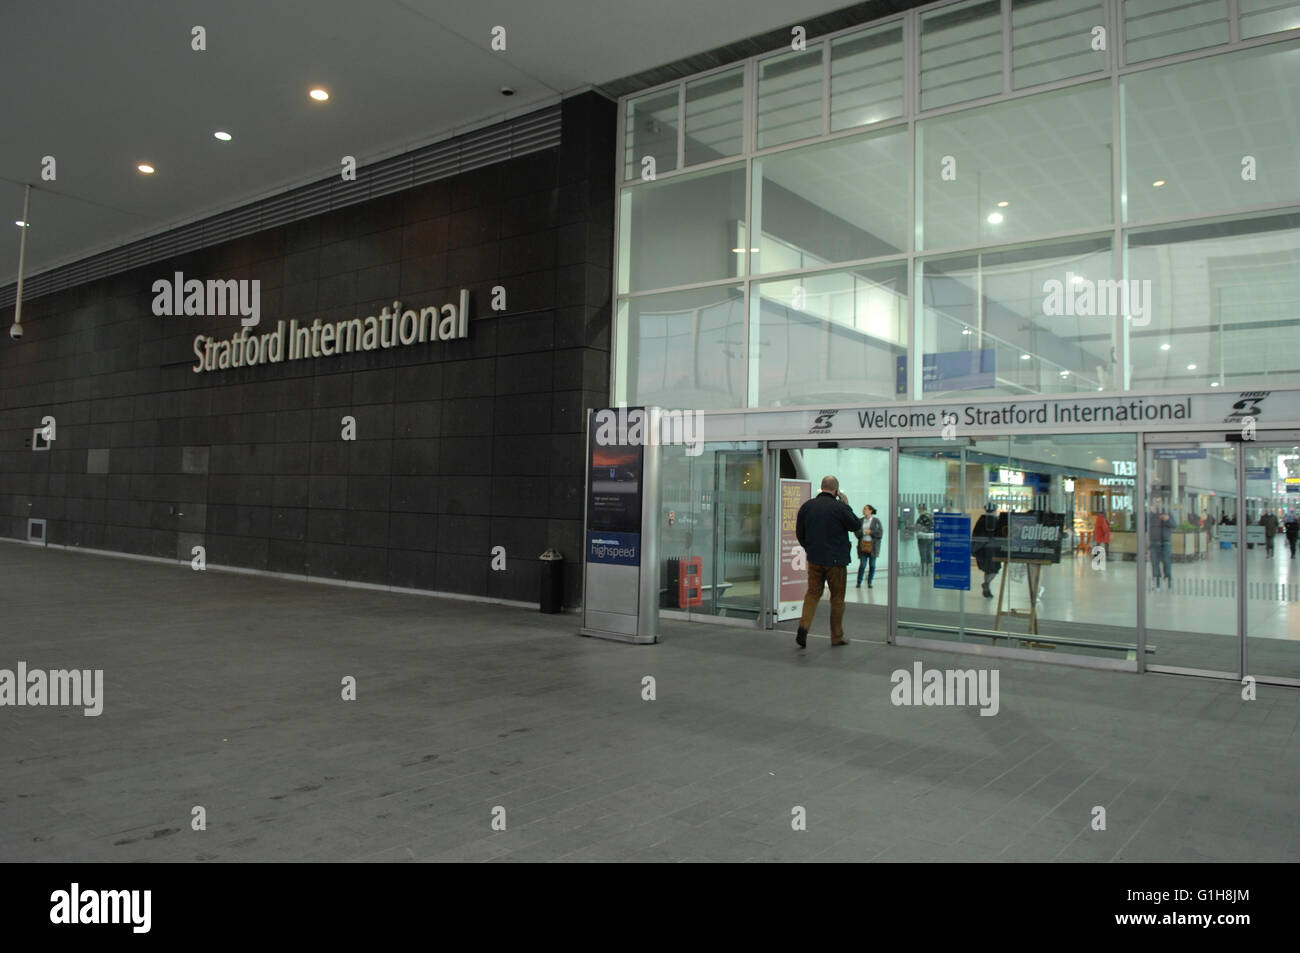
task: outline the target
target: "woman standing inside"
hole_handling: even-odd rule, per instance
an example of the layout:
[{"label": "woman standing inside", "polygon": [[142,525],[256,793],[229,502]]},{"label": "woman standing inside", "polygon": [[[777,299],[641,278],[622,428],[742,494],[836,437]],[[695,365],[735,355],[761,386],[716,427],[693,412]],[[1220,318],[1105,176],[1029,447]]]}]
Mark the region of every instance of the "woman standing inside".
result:
[{"label": "woman standing inside", "polygon": [[859,566],[857,588],[861,588],[864,572],[867,577],[867,588],[871,589],[875,571],[876,559],[879,553],[880,543],[883,536],[883,528],[881,523],[876,517],[876,510],[872,505],[866,505],[863,509],[862,537],[859,541]]}]

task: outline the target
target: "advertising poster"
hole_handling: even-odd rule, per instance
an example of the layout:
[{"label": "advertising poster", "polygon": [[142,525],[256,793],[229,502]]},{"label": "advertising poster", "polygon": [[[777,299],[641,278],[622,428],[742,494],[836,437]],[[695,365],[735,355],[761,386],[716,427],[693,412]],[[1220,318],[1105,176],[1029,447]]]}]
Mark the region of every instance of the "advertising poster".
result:
[{"label": "advertising poster", "polygon": [[934,543],[933,586],[937,589],[969,590],[971,571],[971,521],[969,516],[963,514],[934,512],[933,516],[934,522]]},{"label": "advertising poster", "polygon": [[803,503],[811,498],[811,482],[781,479],[780,484],[780,505],[779,512],[780,538],[779,557],[780,561],[778,621],[797,618],[801,615],[804,597],[807,591],[807,563],[796,536],[796,522],[798,512]]},{"label": "advertising poster", "polygon": [[589,562],[638,566],[641,530],[641,492],[643,449],[640,445],[602,445],[597,442],[595,416],[591,417],[589,442],[591,449],[587,522],[587,558]]}]

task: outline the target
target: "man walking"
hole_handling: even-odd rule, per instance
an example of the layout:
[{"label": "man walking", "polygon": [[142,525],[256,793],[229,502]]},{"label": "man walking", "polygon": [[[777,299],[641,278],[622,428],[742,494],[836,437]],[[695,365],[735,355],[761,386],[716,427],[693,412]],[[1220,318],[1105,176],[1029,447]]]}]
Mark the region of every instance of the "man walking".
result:
[{"label": "man walking", "polygon": [[806,648],[806,637],[825,586],[829,584],[831,597],[830,624],[832,645],[843,645],[850,641],[844,638],[842,622],[845,605],[845,594],[850,553],[849,532],[860,538],[862,531],[862,519],[854,515],[845,495],[839,492],[838,480],[833,476],[825,476],[821,483],[821,493],[801,506],[796,518],[796,536],[807,557],[808,565],[808,586],[796,639],[799,648]]},{"label": "man walking", "polygon": [[1273,550],[1275,538],[1278,532],[1278,520],[1276,515],[1271,511],[1265,513],[1260,520],[1260,525],[1264,526],[1266,542],[1265,546],[1268,558],[1272,558],[1274,554]]}]

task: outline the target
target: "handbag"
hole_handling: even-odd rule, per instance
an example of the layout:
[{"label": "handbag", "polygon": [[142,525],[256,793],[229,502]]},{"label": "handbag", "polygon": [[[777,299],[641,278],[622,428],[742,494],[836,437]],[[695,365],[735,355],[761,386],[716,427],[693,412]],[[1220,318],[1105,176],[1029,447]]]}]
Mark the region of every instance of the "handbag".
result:
[{"label": "handbag", "polygon": [[865,536],[859,540],[858,551],[860,555],[869,556],[873,554],[874,544],[874,540],[869,536]]}]

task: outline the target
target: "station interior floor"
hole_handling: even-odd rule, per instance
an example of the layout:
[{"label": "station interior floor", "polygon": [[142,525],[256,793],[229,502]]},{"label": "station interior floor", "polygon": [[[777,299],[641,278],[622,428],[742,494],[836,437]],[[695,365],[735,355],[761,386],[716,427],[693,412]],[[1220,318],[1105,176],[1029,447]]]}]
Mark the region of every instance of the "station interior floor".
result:
[{"label": "station interior floor", "polygon": [[[1250,702],[1234,682],[1171,676],[1142,676],[890,646],[863,639],[841,650],[818,638],[800,652],[785,633],[666,622],[658,645],[631,645],[578,637],[579,615],[282,580],[0,542],[0,569],[7,579],[0,667],[103,669],[104,707],[98,718],[55,706],[0,708],[0,861],[1300,861],[1295,793],[1300,780],[1300,690],[1264,685]],[[925,668],[990,667],[999,673],[1000,708],[991,718],[968,706],[894,706],[891,672]],[[344,677],[356,678],[356,700],[340,697]],[[1105,830],[1091,829],[1096,805],[1106,808]],[[807,830],[793,830],[792,810],[806,810]],[[506,830],[493,830],[494,808],[504,808]],[[645,700],[644,677],[655,678],[655,700]],[[202,806],[207,827],[194,830],[194,808]]]},{"label": "station interior floor", "polygon": [[[1059,637],[1059,646],[1040,640],[1032,644],[1042,651],[1131,660],[1135,654],[1138,580],[1147,592],[1147,664],[1233,673],[1238,671],[1236,551],[1215,549],[1209,557],[1171,564],[1172,587],[1163,581],[1156,591],[1150,565],[1123,559],[1116,552],[1100,571],[1086,554],[1066,555],[1058,565],[1043,567],[1039,578],[1038,633],[1045,638]],[[1279,542],[1271,559],[1261,545],[1247,551],[1246,588],[1247,673],[1300,679],[1300,558],[1292,559],[1284,542]],[[960,634],[963,592],[933,587],[933,576],[918,576],[916,563],[905,567],[898,586],[900,633],[907,636],[989,645],[993,639],[988,635]],[[980,593],[982,574],[972,565],[970,592],[964,592],[965,626],[990,632],[1029,633],[1026,619],[1004,616],[999,630],[994,625],[999,593],[1005,608],[1028,609],[1029,587],[1024,566],[1001,572],[990,584],[995,597],[986,600]],[[856,587],[857,561],[850,566],[845,633],[884,640],[884,609],[888,599],[888,578],[879,561],[873,588]],[[813,631],[826,632],[827,609],[820,607]],[[798,622],[786,621],[780,629],[793,631]],[[1000,644],[1021,646],[1018,640],[998,639]]]}]

